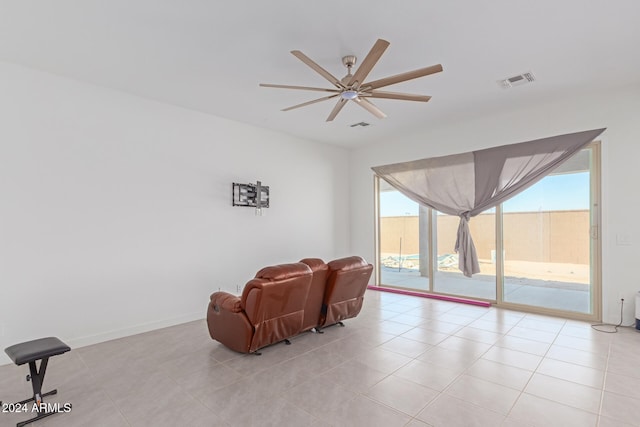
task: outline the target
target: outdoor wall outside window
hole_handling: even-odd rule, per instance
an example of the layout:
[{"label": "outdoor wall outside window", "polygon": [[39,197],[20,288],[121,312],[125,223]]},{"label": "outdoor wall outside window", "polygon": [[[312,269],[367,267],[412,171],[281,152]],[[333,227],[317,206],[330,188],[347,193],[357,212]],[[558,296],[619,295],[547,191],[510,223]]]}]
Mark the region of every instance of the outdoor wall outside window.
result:
[{"label": "outdoor wall outside window", "polygon": [[599,319],[599,311],[599,144],[592,143],[535,185],[502,204],[471,219],[469,224],[479,258],[480,272],[469,279],[459,271],[457,255],[454,250],[459,219],[419,205],[406,197],[382,180],[376,178],[378,217],[377,237],[378,251],[378,285],[487,300],[501,305],[588,319]]}]

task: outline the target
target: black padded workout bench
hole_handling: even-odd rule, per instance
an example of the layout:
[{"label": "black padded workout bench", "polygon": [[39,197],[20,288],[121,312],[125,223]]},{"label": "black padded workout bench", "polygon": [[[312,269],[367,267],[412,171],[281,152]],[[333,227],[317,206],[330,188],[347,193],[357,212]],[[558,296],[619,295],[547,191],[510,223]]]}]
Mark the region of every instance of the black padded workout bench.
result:
[{"label": "black padded workout bench", "polygon": [[[57,394],[57,389],[42,394],[42,387],[45,375],[49,357],[59,355],[71,351],[70,347],[55,337],[48,337],[18,344],[9,347],[5,349],[5,353],[11,358],[16,365],[22,365],[29,362],[30,374],[25,378],[32,383],[33,397],[16,403],[14,405],[23,405],[33,401],[37,406],[37,416],[31,419],[17,423],[17,427],[21,427],[60,412],[56,410],[52,411],[40,410],[40,405],[43,401],[43,397]],[[41,360],[39,369],[36,367],[36,361]]]}]

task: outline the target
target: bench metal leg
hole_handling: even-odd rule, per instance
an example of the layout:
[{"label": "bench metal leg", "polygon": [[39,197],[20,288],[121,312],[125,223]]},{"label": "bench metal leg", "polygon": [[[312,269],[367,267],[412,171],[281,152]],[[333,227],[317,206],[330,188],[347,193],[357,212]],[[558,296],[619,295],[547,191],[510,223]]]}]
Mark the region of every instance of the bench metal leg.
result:
[{"label": "bench metal leg", "polygon": [[39,420],[58,413],[58,411],[46,412],[48,411],[44,411],[42,412],[38,412],[38,415],[28,420],[20,422],[16,424],[16,427],[22,427],[26,425],[30,424]]},{"label": "bench metal leg", "polygon": [[[35,401],[34,397],[30,397],[32,398],[29,398],[19,402],[16,402],[16,405],[21,405],[30,402]],[[41,398],[44,397],[57,394],[57,389],[55,389],[48,392],[41,394]]]},{"label": "bench metal leg", "polygon": [[33,361],[29,362],[30,373],[27,377],[27,381],[31,381],[32,385],[33,393],[32,397],[16,403],[20,406],[29,402],[33,402],[37,409],[37,415],[30,419],[17,423],[16,427],[22,427],[49,416],[59,413],[58,409],[51,411],[46,410],[45,408],[40,409],[40,404],[43,403],[43,397],[49,396],[57,394],[57,389],[52,390],[42,394],[42,387],[48,363],[48,357],[41,359],[39,370],[36,364],[37,361]]},{"label": "bench metal leg", "polygon": [[48,362],[49,357],[46,357],[41,360],[39,371],[36,365],[36,361],[29,362],[30,374],[30,379],[32,383],[33,393],[33,401],[39,405],[42,401],[41,391]]}]

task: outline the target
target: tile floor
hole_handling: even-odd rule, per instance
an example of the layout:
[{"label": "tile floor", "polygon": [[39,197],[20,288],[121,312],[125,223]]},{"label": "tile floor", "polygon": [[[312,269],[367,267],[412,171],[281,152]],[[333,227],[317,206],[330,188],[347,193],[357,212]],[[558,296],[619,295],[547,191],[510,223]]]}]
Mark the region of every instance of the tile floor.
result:
[{"label": "tile floor", "polygon": [[[55,415],[33,425],[37,427],[69,426],[208,426],[379,426],[384,427],[467,426],[549,426],[609,427],[640,426],[640,334],[631,328],[621,328],[618,334],[596,333],[588,323],[374,291],[367,291],[364,308],[357,318],[348,320],[345,327],[328,327],[323,334],[305,333],[293,339],[291,345],[278,344],[262,350],[262,356],[236,354],[210,339],[204,321],[198,321],[82,348],[51,358],[44,391],[56,386],[60,392],[46,401],[74,404],[72,413]],[[26,366],[0,366],[0,400],[17,401],[30,395],[30,383],[25,382]],[[0,412],[0,426],[9,426],[28,417]]]}]

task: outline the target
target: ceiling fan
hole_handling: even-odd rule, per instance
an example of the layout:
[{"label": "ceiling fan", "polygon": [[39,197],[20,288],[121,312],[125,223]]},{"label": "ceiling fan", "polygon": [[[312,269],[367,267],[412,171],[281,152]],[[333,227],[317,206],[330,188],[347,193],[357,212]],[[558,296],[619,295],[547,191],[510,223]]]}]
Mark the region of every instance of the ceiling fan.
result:
[{"label": "ceiling fan", "polygon": [[334,89],[300,86],[269,84],[260,84],[261,87],[279,88],[327,92],[331,93],[330,95],[286,108],[281,111],[287,111],[331,99],[338,98],[337,103],[325,121],[332,121],[350,99],[374,115],[379,118],[386,118],[385,114],[368,99],[371,98],[380,98],[424,102],[428,102],[431,98],[430,96],[381,91],[377,89],[443,71],[442,66],[439,64],[407,72],[373,81],[365,82],[366,78],[387,48],[390,42],[379,38],[353,75],[351,72],[356,63],[356,56],[350,55],[342,58],[343,65],[347,67],[347,75],[339,80],[300,51],[294,49],[291,53],[335,86]]}]

